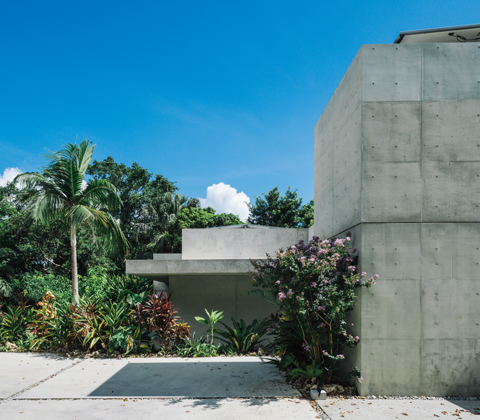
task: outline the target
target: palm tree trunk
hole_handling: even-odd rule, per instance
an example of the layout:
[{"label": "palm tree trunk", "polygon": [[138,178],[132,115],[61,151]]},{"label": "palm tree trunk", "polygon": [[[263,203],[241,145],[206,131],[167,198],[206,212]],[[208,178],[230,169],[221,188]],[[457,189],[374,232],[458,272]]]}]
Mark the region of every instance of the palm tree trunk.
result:
[{"label": "palm tree trunk", "polygon": [[72,283],[73,299],[77,304],[79,300],[78,279],[77,254],[76,230],[73,226],[72,226],[71,235],[71,246],[72,250],[71,255],[72,277]]}]

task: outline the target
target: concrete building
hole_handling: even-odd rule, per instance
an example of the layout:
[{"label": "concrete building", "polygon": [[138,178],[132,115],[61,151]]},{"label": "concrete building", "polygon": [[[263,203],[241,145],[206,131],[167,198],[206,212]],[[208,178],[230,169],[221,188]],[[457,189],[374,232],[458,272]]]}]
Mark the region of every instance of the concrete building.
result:
[{"label": "concrete building", "polygon": [[207,327],[195,321],[195,316],[205,316],[205,310],[223,310],[225,317],[224,322],[229,323],[231,317],[244,320],[248,323],[256,319],[262,319],[277,311],[278,307],[260,298],[248,295],[248,291],[253,289],[248,276],[248,270],[253,269],[249,259],[264,259],[267,253],[273,256],[278,249],[285,248],[302,240],[308,241],[313,229],[290,229],[248,225],[238,225],[218,228],[204,229],[183,229],[182,234],[182,254],[155,254],[152,260],[128,260],[126,264],[126,272],[154,280],[157,290],[167,290],[172,293],[172,301],[180,312],[182,320],[188,322],[197,336],[206,332]]},{"label": "concrete building", "polygon": [[315,227],[309,230],[256,228],[251,229],[231,228],[183,231],[183,255],[157,256],[151,261],[127,261],[127,272],[155,279],[168,285],[184,319],[194,325],[193,316],[203,314],[204,308],[225,310],[226,316],[250,320],[268,315],[275,307],[247,294],[249,258],[260,258],[314,235],[324,238],[342,235],[349,229],[360,256],[360,270],[381,275],[375,287],[359,292],[358,304],[352,315],[353,334],[361,337],[360,345],[347,356],[348,367],[358,366],[365,380],[357,387],[362,395],[480,395],[480,42],[480,29],[480,25],[458,28],[405,32],[391,45],[363,45],[315,126]]},{"label": "concrete building", "polygon": [[451,27],[444,30],[410,32],[402,34],[393,45],[363,45],[315,126],[315,235],[327,238],[352,230],[355,246],[359,249],[361,271],[381,275],[376,287],[360,292],[359,302],[353,317],[355,325],[353,333],[361,337],[361,342],[349,359],[351,365],[359,367],[365,379],[358,389],[362,395],[480,395],[480,44],[476,42],[457,43],[458,34],[466,40],[480,38],[480,26],[461,29]]}]

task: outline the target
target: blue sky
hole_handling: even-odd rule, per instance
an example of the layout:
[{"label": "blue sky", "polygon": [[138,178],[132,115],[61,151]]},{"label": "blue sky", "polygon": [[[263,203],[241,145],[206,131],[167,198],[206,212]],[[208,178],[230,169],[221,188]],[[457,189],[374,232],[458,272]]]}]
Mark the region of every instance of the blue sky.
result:
[{"label": "blue sky", "polygon": [[413,1],[392,2],[259,1],[253,2],[161,1],[126,2],[118,1],[72,2],[35,1],[3,2],[0,13],[0,176],[8,168],[17,168],[21,171],[36,171],[43,163],[44,149],[59,150],[64,144],[87,137],[97,144],[94,159],[101,160],[110,155],[118,162],[130,165],[135,161],[152,172],[161,174],[175,182],[184,195],[205,198],[209,186],[223,182],[252,198],[278,185],[283,192],[290,184],[306,202],[313,199],[313,127],[355,55],[362,44],[392,43],[400,31],[478,23],[480,8],[477,2]]}]

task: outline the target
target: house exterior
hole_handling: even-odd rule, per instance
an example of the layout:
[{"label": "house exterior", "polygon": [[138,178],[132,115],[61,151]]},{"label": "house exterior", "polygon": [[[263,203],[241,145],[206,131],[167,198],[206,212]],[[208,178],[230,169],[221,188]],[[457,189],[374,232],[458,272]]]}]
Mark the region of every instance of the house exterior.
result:
[{"label": "house exterior", "polygon": [[278,307],[260,298],[248,295],[248,291],[253,290],[248,274],[252,267],[249,259],[264,259],[266,254],[275,255],[275,251],[288,247],[302,240],[308,241],[313,229],[292,229],[260,226],[256,225],[237,225],[208,229],[183,229],[182,234],[182,254],[154,254],[153,260],[128,260],[126,264],[127,273],[142,276],[154,280],[156,290],[165,290],[172,293],[172,301],[180,312],[182,320],[187,322],[198,336],[206,332],[207,327],[195,321],[195,316],[205,316],[205,310],[224,310],[225,322],[229,323],[231,316],[237,320],[243,319],[248,323],[256,319],[262,319],[277,311]]},{"label": "house exterior", "polygon": [[[202,315],[204,308],[224,310],[227,317],[243,318],[247,321],[267,316],[275,310],[275,306],[246,294],[251,287],[248,280],[249,258],[257,259],[315,235],[324,238],[343,235],[349,230],[360,257],[360,271],[381,275],[375,287],[359,290],[358,305],[351,315],[352,333],[361,337],[360,344],[346,355],[346,370],[357,365],[365,379],[358,387],[361,395],[480,395],[480,42],[480,24],[463,27],[401,33],[394,44],[362,46],[315,126],[315,226],[309,229],[286,229],[249,226],[202,230],[184,230],[182,255],[156,255],[152,261],[127,261],[127,272],[151,278],[170,290],[183,318],[194,326],[194,315]],[[203,332],[201,326],[195,326],[196,331]]]}]

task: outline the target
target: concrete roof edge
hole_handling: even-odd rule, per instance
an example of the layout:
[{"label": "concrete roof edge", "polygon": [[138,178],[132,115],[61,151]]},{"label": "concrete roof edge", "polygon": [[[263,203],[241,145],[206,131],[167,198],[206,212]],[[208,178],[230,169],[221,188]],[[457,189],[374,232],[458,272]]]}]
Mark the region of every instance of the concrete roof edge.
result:
[{"label": "concrete roof edge", "polygon": [[217,275],[240,274],[247,274],[248,270],[253,268],[250,263],[250,259],[230,259],[208,260],[199,259],[197,260],[126,260],[126,270],[127,274],[139,275],[147,277],[152,276],[189,275]]}]

